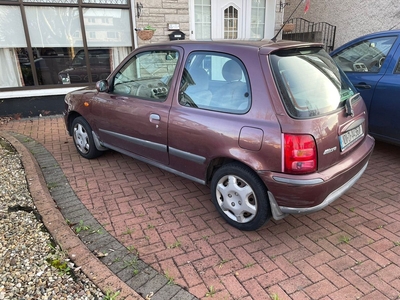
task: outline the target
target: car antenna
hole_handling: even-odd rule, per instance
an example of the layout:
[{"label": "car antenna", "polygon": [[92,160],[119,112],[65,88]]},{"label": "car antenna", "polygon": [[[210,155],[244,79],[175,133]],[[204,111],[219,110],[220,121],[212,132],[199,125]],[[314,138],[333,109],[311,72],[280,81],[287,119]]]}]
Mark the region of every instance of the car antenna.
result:
[{"label": "car antenna", "polygon": [[278,32],[276,34],[271,40],[274,42],[276,42],[277,36],[279,35],[283,28],[288,22],[295,12],[296,12],[300,5],[303,1],[304,0],[300,0],[300,1],[297,6],[293,11],[289,17],[287,19],[282,25]]}]

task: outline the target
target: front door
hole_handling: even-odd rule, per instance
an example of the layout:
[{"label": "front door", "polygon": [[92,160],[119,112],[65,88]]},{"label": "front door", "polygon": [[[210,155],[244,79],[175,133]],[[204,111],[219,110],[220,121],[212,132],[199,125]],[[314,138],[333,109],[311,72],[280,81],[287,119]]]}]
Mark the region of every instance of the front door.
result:
[{"label": "front door", "polygon": [[196,40],[221,39],[255,39],[272,38],[274,34],[275,20],[275,0],[207,0],[197,1],[191,0],[191,33],[190,38]]},{"label": "front door", "polygon": [[220,39],[239,39],[245,37],[244,18],[244,11],[243,0],[222,0],[217,3],[216,8],[212,10],[212,14],[211,17],[214,22],[215,26],[212,26],[212,34],[213,38]]},{"label": "front door", "polygon": [[96,117],[95,122],[101,141],[109,148],[128,154],[138,155],[144,158],[167,165],[168,164],[167,137],[169,112],[171,104],[171,91],[175,88],[171,84],[174,73],[179,57],[179,52],[171,47],[155,48],[151,51],[139,52],[130,58],[110,80],[110,91],[100,93],[99,97],[95,97],[91,107],[93,113]]}]

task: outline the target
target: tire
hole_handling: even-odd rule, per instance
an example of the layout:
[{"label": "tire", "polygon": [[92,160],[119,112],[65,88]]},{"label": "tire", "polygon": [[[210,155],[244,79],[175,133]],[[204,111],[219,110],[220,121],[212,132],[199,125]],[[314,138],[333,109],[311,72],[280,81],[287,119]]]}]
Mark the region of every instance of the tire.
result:
[{"label": "tire", "polygon": [[218,169],[213,176],[211,182],[211,188],[212,200],[218,211],[229,224],[238,229],[248,231],[255,230],[261,227],[271,216],[271,212],[266,187],[259,177],[249,168],[238,163],[230,163]]},{"label": "tire", "polygon": [[83,157],[87,159],[92,159],[99,156],[103,153],[97,149],[95,145],[92,133],[92,129],[86,120],[82,117],[78,117],[73,120],[72,125],[72,133],[75,146],[79,154]]}]

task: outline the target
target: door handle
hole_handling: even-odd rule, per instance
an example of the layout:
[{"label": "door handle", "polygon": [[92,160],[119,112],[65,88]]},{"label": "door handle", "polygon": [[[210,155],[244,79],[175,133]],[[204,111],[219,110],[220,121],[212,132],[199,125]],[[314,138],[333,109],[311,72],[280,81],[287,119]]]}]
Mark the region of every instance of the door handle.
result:
[{"label": "door handle", "polygon": [[151,115],[150,113],[150,122],[156,121],[160,121],[161,119],[159,115],[157,114],[152,113]]},{"label": "door handle", "polygon": [[371,86],[367,84],[363,83],[359,83],[361,84],[357,84],[353,85],[357,88],[362,89],[371,89]]}]

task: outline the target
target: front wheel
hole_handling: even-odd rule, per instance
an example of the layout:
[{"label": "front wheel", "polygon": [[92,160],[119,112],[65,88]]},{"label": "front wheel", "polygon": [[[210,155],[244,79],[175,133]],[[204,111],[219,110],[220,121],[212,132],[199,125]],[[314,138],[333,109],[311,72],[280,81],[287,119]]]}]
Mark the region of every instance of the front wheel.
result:
[{"label": "front wheel", "polygon": [[73,120],[72,125],[72,130],[74,143],[76,148],[81,156],[88,159],[96,158],[103,153],[97,149],[95,145],[92,133],[92,129],[86,120],[82,117],[78,117]]},{"label": "front wheel", "polygon": [[212,199],[218,211],[227,222],[234,227],[240,230],[255,230],[261,227],[271,216],[271,211],[268,199],[266,187],[259,177],[249,168],[238,163],[230,163],[219,168],[212,177],[211,184],[211,189]]}]

